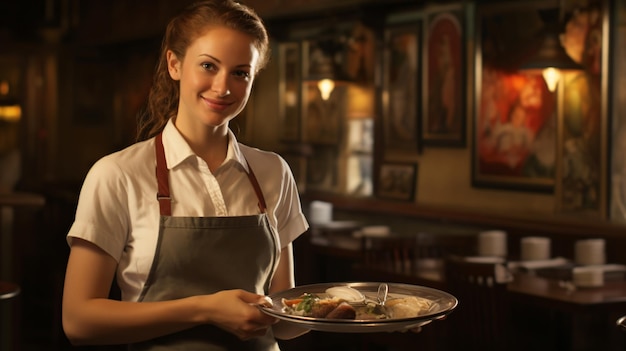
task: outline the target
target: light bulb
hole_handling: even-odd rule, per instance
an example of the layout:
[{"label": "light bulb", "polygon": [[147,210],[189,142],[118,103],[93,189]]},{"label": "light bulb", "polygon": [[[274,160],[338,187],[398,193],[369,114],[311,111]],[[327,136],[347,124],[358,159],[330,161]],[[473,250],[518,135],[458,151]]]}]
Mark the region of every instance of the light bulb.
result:
[{"label": "light bulb", "polygon": [[323,79],[318,82],[318,89],[319,89],[323,100],[328,100],[328,99],[334,88],[335,84],[333,80],[329,79]]},{"label": "light bulb", "polygon": [[542,73],[543,75],[544,80],[545,80],[549,90],[552,92],[554,92],[558,83],[560,79],[560,72],[556,69],[552,67],[547,67],[549,68],[544,69]]}]

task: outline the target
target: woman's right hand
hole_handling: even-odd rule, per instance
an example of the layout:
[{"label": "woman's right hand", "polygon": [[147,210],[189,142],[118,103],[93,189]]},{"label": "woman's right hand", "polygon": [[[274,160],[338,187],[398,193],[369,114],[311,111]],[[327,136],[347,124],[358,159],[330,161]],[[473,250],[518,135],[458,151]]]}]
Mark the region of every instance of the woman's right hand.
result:
[{"label": "woman's right hand", "polygon": [[74,238],[66,272],[63,300],[63,328],[70,342],[75,345],[127,344],[148,340],[203,324],[210,324],[229,332],[244,340],[264,335],[269,327],[278,320],[264,313],[255,305],[265,301],[264,296],[241,290],[229,290],[207,295],[202,295],[167,301],[151,302],[131,302],[108,299],[111,283],[114,278],[117,262],[108,254],[93,244],[82,239]]},{"label": "woman's right hand", "polygon": [[198,296],[200,300],[201,308],[206,314],[202,315],[203,322],[214,325],[235,335],[242,340],[244,340],[265,335],[268,329],[274,324],[278,322],[277,318],[267,315],[260,310],[257,305],[265,303],[266,301],[264,296],[238,289],[233,290],[224,290],[210,295]]}]

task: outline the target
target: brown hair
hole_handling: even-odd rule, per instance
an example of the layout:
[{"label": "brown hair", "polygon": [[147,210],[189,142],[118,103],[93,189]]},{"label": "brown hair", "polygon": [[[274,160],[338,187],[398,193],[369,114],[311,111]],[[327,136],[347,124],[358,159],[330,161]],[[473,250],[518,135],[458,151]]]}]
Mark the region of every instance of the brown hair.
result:
[{"label": "brown hair", "polygon": [[206,0],[196,2],[187,7],[169,22],[161,45],[161,49],[152,84],[145,109],[139,115],[137,129],[137,141],[145,140],[154,136],[162,130],[170,117],[174,116],[177,112],[179,100],[179,83],[170,78],[168,70],[166,54],[169,49],[182,61],[187,49],[193,41],[205,31],[207,27],[217,25],[240,31],[253,37],[254,45],[259,50],[259,62],[256,73],[267,65],[270,54],[268,34],[263,22],[254,10],[233,0]]}]

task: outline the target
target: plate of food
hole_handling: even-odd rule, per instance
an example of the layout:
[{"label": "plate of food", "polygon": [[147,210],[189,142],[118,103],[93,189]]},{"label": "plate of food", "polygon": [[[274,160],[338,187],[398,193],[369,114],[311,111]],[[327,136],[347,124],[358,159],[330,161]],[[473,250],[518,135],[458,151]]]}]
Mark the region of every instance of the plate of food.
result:
[{"label": "plate of food", "polygon": [[272,300],[272,306],[260,306],[262,311],[279,319],[313,330],[331,332],[358,333],[403,331],[422,326],[436,319],[442,319],[454,310],[458,304],[458,300],[449,293],[429,287],[397,283],[363,282],[346,282],[344,283],[323,283],[299,286],[288,290],[272,294],[268,297]]}]

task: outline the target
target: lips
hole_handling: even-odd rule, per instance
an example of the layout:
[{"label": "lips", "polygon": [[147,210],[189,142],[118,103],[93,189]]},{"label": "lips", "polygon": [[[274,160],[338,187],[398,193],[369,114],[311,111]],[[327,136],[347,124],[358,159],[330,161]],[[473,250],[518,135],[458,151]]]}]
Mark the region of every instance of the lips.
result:
[{"label": "lips", "polygon": [[213,110],[222,111],[228,108],[228,107],[233,103],[228,101],[217,99],[206,98],[202,97],[203,100],[209,108]]}]

